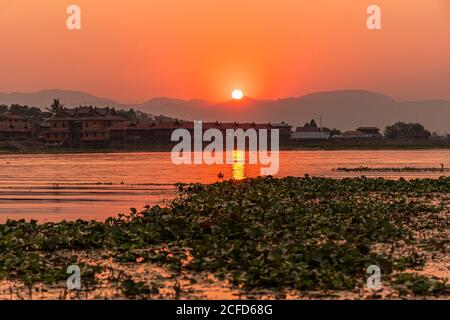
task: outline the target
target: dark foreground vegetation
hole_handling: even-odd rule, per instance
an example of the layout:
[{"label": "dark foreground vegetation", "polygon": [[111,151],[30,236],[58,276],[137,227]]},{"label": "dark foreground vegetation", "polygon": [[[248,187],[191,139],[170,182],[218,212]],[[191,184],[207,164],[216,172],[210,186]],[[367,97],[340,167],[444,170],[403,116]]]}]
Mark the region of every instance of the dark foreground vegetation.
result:
[{"label": "dark foreground vegetation", "polygon": [[[25,284],[32,291],[37,284],[59,284],[63,289],[67,278],[66,269],[68,265],[78,264],[82,271],[83,291],[95,290],[102,280],[99,275],[107,273],[108,286],[116,287],[118,296],[133,298],[151,298],[163,293],[167,281],[139,281],[139,271],[114,273],[115,265],[130,266],[152,264],[162,266],[171,272],[170,279],[188,273],[193,276],[188,278],[191,284],[199,280],[194,275],[207,273],[242,293],[263,289],[283,298],[286,291],[295,290],[300,297],[303,292],[320,292],[324,295],[365,290],[367,276],[366,269],[370,264],[381,267],[383,289],[388,292],[387,297],[448,297],[450,287],[444,279],[422,273],[431,263],[448,262],[449,230],[450,178],[405,180],[350,178],[339,180],[306,177],[302,178],[258,178],[239,182],[227,181],[210,185],[179,186],[181,195],[167,207],[149,207],[140,212],[132,208],[130,213],[101,222],[83,221],[39,224],[35,222],[10,221],[0,226],[0,278]],[[175,297],[190,297],[178,280],[171,287]],[[106,263],[92,263],[88,256],[95,256]],[[381,291],[369,293],[372,299],[382,296]]]}]

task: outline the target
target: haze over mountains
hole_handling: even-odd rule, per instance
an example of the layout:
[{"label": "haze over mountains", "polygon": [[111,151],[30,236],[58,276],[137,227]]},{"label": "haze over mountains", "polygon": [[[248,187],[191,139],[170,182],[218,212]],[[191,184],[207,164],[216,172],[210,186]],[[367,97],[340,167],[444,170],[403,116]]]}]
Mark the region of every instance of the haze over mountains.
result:
[{"label": "haze over mountains", "polygon": [[99,107],[134,108],[155,115],[161,115],[187,120],[257,122],[279,122],[284,121],[296,126],[301,125],[313,118],[318,122],[322,119],[322,125],[327,127],[348,130],[354,129],[359,126],[379,126],[382,130],[386,126],[398,121],[419,122],[431,131],[450,132],[450,101],[440,100],[418,101],[397,101],[387,96],[372,92],[360,90],[350,90],[314,93],[294,98],[288,98],[276,100],[259,100],[246,97],[239,101],[229,101],[221,103],[214,103],[203,100],[186,100],[167,98],[154,98],[138,104],[122,104],[107,98],[98,97],[84,92],[61,90],[46,90],[32,93],[0,93],[0,104],[17,104],[37,106],[43,109],[51,104],[53,98],[59,98],[67,107],[75,107],[79,105],[95,105]]}]

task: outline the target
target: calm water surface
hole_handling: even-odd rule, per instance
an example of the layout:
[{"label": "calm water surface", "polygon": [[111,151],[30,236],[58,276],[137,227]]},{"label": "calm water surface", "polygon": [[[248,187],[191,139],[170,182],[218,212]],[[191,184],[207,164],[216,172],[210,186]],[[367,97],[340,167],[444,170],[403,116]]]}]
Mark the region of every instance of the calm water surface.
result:
[{"label": "calm water surface", "polygon": [[[247,165],[239,161],[243,155],[235,154],[236,163],[227,165],[174,165],[168,152],[156,153],[45,154],[9,155],[0,155],[0,223],[8,219],[35,219],[41,221],[73,220],[77,218],[103,220],[107,217],[128,212],[130,207],[141,208],[146,205],[163,204],[175,195],[174,183],[181,182],[189,183],[194,182],[209,183],[219,181],[218,173],[222,173],[225,179],[239,179],[258,176],[261,169],[256,165]],[[332,170],[333,168],[366,166],[373,167],[439,167],[441,163],[450,168],[450,150],[404,150],[362,151],[348,150],[344,151],[280,151],[280,169],[277,176],[302,176],[307,173],[311,175],[333,177],[358,176],[358,173],[340,173]],[[440,173],[365,173],[366,176],[397,178],[401,176],[406,178],[423,177],[439,177]]]}]

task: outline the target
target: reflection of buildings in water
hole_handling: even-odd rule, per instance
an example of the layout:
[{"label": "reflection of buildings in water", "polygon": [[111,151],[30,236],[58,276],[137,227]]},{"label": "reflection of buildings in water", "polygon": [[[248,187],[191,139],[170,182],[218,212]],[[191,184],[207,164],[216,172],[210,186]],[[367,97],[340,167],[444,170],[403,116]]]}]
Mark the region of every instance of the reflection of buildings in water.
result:
[{"label": "reflection of buildings in water", "polygon": [[237,150],[233,151],[233,158],[232,171],[233,179],[238,180],[246,179],[245,178],[245,152],[241,150]]}]

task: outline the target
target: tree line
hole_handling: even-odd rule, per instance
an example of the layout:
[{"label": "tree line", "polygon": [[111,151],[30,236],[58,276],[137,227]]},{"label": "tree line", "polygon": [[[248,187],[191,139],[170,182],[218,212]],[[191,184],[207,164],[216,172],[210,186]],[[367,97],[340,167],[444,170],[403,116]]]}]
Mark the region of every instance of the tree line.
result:
[{"label": "tree line", "polygon": [[398,122],[390,126],[387,126],[384,131],[384,137],[393,139],[400,138],[410,138],[414,139],[423,138],[430,138],[431,134],[422,124],[418,123],[410,123]]},{"label": "tree line", "polygon": [[[0,114],[5,113],[22,116],[27,118],[33,123],[41,122],[52,117],[61,110],[66,107],[59,99],[54,99],[50,106],[43,111],[39,107],[24,105],[16,104],[12,104],[9,106],[5,104],[0,104]],[[137,122],[148,122],[153,119],[151,116],[144,112],[131,108],[127,110],[120,109],[116,111],[119,115],[130,121]]]}]

